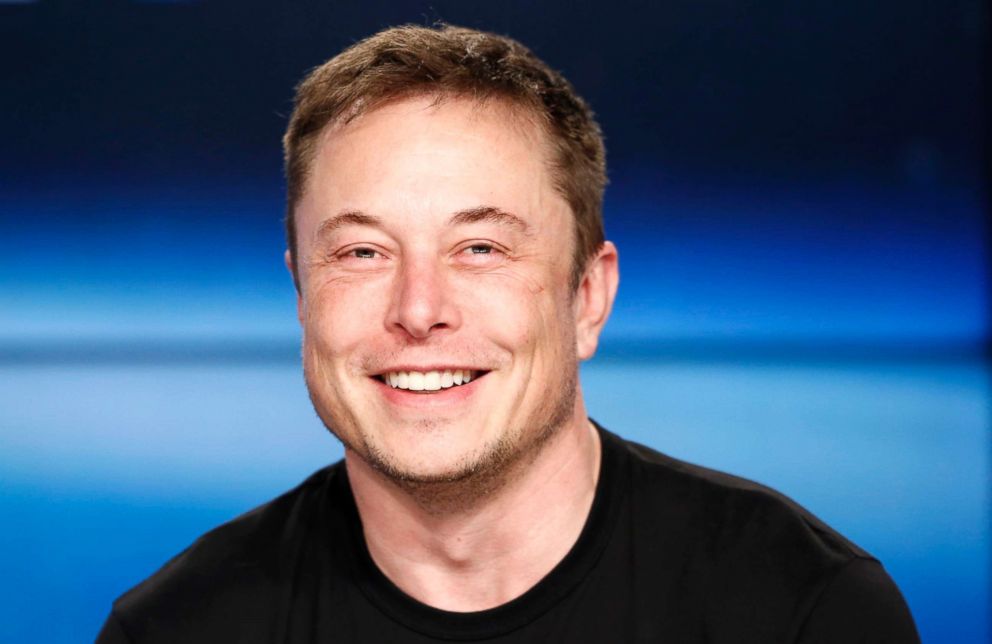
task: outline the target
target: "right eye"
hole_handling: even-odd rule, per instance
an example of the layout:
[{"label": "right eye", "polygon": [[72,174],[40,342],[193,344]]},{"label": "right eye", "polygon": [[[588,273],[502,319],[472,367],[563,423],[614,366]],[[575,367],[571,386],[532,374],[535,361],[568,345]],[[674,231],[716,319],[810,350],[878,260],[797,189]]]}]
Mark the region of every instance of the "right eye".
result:
[{"label": "right eye", "polygon": [[374,259],[378,253],[374,249],[366,247],[358,247],[348,251],[347,255],[359,259]]},{"label": "right eye", "polygon": [[372,245],[357,244],[337,250],[332,256],[333,261],[342,268],[353,270],[368,270],[382,268],[384,261],[388,259],[387,255],[379,247]]}]

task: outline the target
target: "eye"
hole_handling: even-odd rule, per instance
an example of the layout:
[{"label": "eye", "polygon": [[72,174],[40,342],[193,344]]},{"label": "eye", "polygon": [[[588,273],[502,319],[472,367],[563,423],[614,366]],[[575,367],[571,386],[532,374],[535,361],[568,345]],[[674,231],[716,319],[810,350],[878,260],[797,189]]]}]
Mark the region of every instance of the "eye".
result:
[{"label": "eye", "polygon": [[381,252],[372,247],[366,246],[356,246],[343,251],[337,256],[344,260],[372,260],[382,258],[383,256]]},{"label": "eye", "polygon": [[341,266],[357,270],[362,270],[381,267],[383,260],[387,260],[387,255],[377,247],[368,245],[356,245],[336,251],[333,257],[336,263]]},{"label": "eye", "polygon": [[374,259],[378,252],[373,249],[365,247],[360,247],[348,251],[348,255],[360,259]]},{"label": "eye", "polygon": [[480,268],[490,267],[494,267],[500,264],[506,257],[506,252],[499,246],[494,243],[486,241],[477,241],[468,243],[459,250],[457,256],[459,262],[464,265]]}]

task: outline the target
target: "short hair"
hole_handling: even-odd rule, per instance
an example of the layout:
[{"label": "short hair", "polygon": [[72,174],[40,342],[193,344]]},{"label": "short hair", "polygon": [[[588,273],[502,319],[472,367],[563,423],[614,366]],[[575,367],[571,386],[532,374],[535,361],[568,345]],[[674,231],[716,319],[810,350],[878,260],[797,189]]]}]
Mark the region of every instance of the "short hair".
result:
[{"label": "short hair", "polygon": [[550,172],[555,187],[572,209],[575,235],[571,278],[573,290],[578,287],[588,261],[603,245],[602,201],[606,182],[605,151],[601,131],[590,108],[560,73],[556,72],[518,42],[508,37],[450,25],[428,27],[408,25],[386,29],[353,45],[310,72],[297,87],[293,109],[283,141],[287,191],[286,236],[293,263],[294,279],[299,286],[294,210],[305,192],[314,159],[319,135],[329,123],[345,123],[388,102],[427,95],[439,103],[449,98],[466,98],[483,103],[494,99],[521,109],[542,127],[550,143]]}]

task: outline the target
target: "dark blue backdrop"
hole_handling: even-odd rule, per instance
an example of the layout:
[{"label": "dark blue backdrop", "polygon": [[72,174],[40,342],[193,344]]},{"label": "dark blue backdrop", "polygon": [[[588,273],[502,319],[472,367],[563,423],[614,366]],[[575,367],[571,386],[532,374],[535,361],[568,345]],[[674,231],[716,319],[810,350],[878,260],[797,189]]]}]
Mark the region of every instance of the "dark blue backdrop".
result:
[{"label": "dark blue backdrop", "polygon": [[660,3],[379,2],[208,2],[0,3],[0,443],[0,640],[62,642],[92,639],[113,597],[149,573],[203,530],[268,498],[341,453],[310,412],[298,367],[293,291],[282,264],[280,139],[295,82],[308,70],[353,41],[389,24],[443,20],[516,36],[569,77],[598,113],[607,138],[612,180],[606,198],[607,233],[621,248],[622,290],[601,351],[582,376],[593,415],[616,431],[672,454],[775,484],[880,557],[904,590],[927,642],[984,642],[989,637],[989,444],[986,267],[983,143],[988,109],[980,80],[988,17],[981,1],[746,4],[724,0]]}]

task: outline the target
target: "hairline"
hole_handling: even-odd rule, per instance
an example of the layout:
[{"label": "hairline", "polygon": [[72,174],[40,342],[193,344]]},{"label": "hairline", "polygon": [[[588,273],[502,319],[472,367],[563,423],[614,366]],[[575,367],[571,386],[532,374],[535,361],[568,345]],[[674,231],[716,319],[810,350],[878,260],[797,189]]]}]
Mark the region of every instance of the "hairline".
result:
[{"label": "hairline", "polygon": [[386,94],[369,100],[359,100],[345,107],[340,114],[333,116],[320,128],[297,139],[296,144],[297,162],[304,168],[294,194],[288,194],[286,217],[287,227],[293,233],[290,248],[293,278],[296,288],[300,292],[298,248],[298,230],[296,226],[296,209],[308,191],[312,180],[312,172],[322,140],[363,117],[392,105],[429,97],[432,102],[424,109],[436,109],[450,101],[463,101],[480,110],[494,104],[518,133],[528,137],[537,134],[543,157],[542,162],[552,189],[562,199],[570,214],[571,258],[570,272],[573,276],[570,290],[576,291],[580,282],[573,277],[579,272],[577,264],[581,261],[586,265],[592,256],[578,258],[580,240],[578,232],[579,221],[566,191],[560,181],[565,171],[558,167],[551,121],[532,101],[497,92],[481,95],[426,86]]}]

